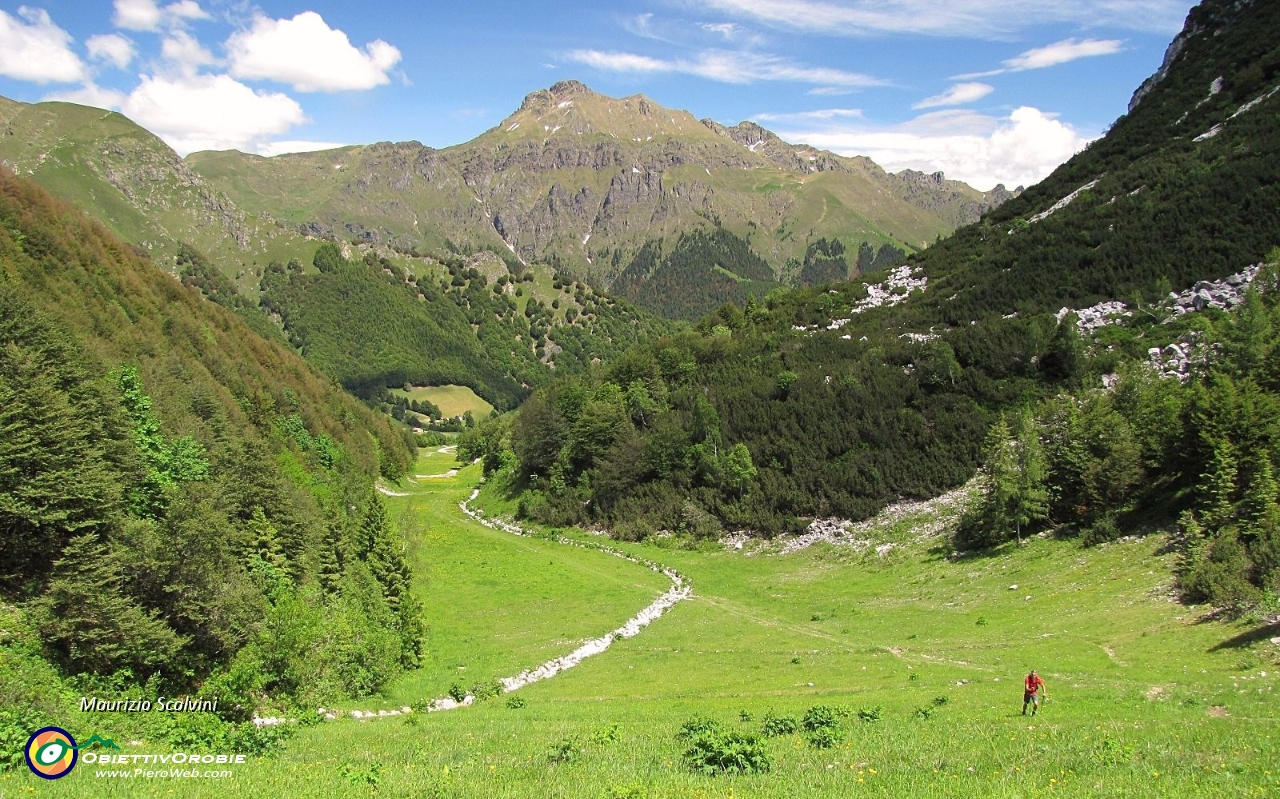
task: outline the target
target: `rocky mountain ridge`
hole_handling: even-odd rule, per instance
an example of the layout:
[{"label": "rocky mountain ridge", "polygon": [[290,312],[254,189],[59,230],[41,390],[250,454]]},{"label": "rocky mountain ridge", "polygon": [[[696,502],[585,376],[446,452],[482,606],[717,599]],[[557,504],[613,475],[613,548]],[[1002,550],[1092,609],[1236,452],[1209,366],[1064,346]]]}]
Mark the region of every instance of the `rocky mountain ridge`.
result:
[{"label": "rocky mountain ridge", "polygon": [[194,169],[252,211],[272,214],[315,234],[356,238],[403,247],[448,246],[491,248],[525,262],[550,261],[580,275],[611,281],[645,243],[719,225],[742,237],[783,276],[789,259],[801,260],[808,242],[823,236],[841,237],[852,250],[862,241],[917,249],[1011,195],[1002,189],[984,194],[957,182],[890,175],[866,158],[846,158],[805,146],[789,144],[752,122],[728,127],[662,106],[642,95],[611,99],[576,81],[564,81],[528,94],[514,114],[470,142],[437,151],[414,142],[375,145],[262,159],[237,153],[195,153],[187,159]]}]

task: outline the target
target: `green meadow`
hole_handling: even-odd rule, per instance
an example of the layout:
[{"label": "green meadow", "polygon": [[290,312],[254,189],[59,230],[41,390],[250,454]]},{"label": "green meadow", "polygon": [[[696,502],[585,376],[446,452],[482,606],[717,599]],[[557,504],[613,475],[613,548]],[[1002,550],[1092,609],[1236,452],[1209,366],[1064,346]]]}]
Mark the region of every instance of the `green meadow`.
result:
[{"label": "green meadow", "polygon": [[444,385],[442,386],[413,386],[407,392],[403,388],[391,389],[391,393],[417,401],[427,400],[439,407],[445,418],[460,416],[470,410],[477,421],[486,418],[493,411],[493,406],[478,395],[469,387],[457,385]]},{"label": "green meadow", "polygon": [[[1,795],[126,796],[340,796],[471,797],[1266,796],[1280,792],[1280,734],[1275,701],[1280,625],[1207,620],[1207,608],[1182,606],[1170,598],[1169,558],[1158,535],[1084,550],[1076,542],[1041,538],[978,556],[954,557],[942,538],[912,540],[899,520],[870,537],[901,542],[883,553],[822,544],[785,556],[768,549],[698,551],[649,545],[616,545],[686,574],[695,592],[643,631],[551,679],[458,710],[365,720],[350,718],[300,728],[277,756],[251,759],[228,779],[107,779],[85,764],[64,780],[46,784],[24,771],[0,780]],[[670,586],[663,575],[590,548],[599,537],[569,532],[587,548],[495,531],[468,520],[457,507],[481,478],[473,464],[454,477],[405,481],[387,504],[407,529],[431,623],[428,662],[379,697],[340,709],[397,709],[536,666],[618,626]],[[685,762],[681,726],[701,715],[731,731],[760,734],[766,719],[801,718],[815,706],[827,706],[837,722],[821,740],[803,730],[760,739],[772,768],[765,774],[698,774]],[[1036,717],[1020,716],[1022,676],[1032,667],[1046,679],[1049,699]],[[455,466],[451,454],[432,451],[420,459],[417,474],[440,474]],[[510,509],[496,488],[487,486],[476,504],[496,514]]]}]

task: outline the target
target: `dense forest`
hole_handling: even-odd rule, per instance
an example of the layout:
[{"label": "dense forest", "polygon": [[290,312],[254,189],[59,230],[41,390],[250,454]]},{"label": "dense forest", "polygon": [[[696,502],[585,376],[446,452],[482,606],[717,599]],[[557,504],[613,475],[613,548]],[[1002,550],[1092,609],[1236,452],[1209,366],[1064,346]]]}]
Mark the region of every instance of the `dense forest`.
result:
[{"label": "dense forest", "polygon": [[[481,429],[469,443],[494,469],[509,468],[525,514],[554,523],[602,523],[628,538],[666,529],[703,537],[741,528],[766,535],[800,528],[815,516],[864,518],[898,497],[922,498],[965,482],[981,462],[1035,453],[1016,442],[1037,439],[1049,453],[1041,486],[1023,505],[997,500],[965,533],[967,544],[986,545],[1052,520],[1099,540],[1185,509],[1186,589],[1199,596],[1245,595],[1275,582],[1266,526],[1275,462],[1274,299],[1264,286],[1236,316],[1214,311],[1172,319],[1167,294],[1263,261],[1280,241],[1280,40],[1254,32],[1280,30],[1280,6],[1206,3],[1192,12],[1191,33],[1169,73],[1104,137],[1027,192],[906,262],[915,283],[887,302],[870,291],[883,275],[724,303],[687,333],[662,339],[581,377],[558,382],[533,396],[513,422]],[[1214,353],[1186,385],[1141,375],[1149,353],[1183,337],[1202,342]],[[1128,316],[1092,333],[1081,332],[1075,315],[1058,311],[1118,299],[1127,303]],[[839,271],[843,250],[827,242],[810,253],[815,278]],[[1128,375],[1115,393],[1099,396],[1102,376],[1119,371]],[[1022,463],[1019,475],[1041,472]]]},{"label": "dense forest", "polygon": [[0,734],[5,752],[18,752],[27,733],[52,717],[66,694],[177,696],[199,689],[220,697],[218,716],[174,722],[151,732],[178,743],[202,745],[231,739],[250,748],[265,735],[242,723],[263,703],[313,703],[373,692],[422,656],[423,614],[413,597],[401,533],[389,519],[372,485],[379,473],[396,480],[409,466],[413,445],[387,420],[336,388],[288,348],[257,335],[237,316],[216,306],[30,183],[0,170],[0,604],[5,632],[0,660]]},{"label": "dense forest", "polygon": [[[388,260],[370,254],[361,259],[344,258],[337,244],[326,243],[316,252],[312,270],[295,261],[287,265],[271,264],[262,278],[261,307],[278,316],[289,339],[311,363],[357,395],[371,400],[387,387],[405,384],[456,384],[468,386],[500,410],[515,408],[532,387],[548,383],[553,369],[569,374],[624,350],[638,339],[670,328],[668,323],[599,295],[584,284],[557,280],[554,288],[563,296],[546,303],[525,294],[527,281],[506,274],[491,283],[475,268],[466,268],[460,257],[447,262],[448,277],[412,276]],[[562,302],[573,305],[559,313]]]},{"label": "dense forest", "polygon": [[840,240],[823,237],[809,243],[799,270],[798,281],[801,286],[813,286],[841,281],[864,274],[879,272],[901,263],[907,258],[904,251],[890,244],[884,244],[877,248],[865,241],[860,244],[851,268],[844,245]]},{"label": "dense forest", "polygon": [[725,302],[744,303],[748,297],[761,297],[780,286],[770,265],[752,251],[748,242],[719,226],[709,231],[696,231],[681,235],[668,253],[663,253],[660,241],[646,243],[610,287],[619,296],[645,309],[671,319],[696,320]]}]

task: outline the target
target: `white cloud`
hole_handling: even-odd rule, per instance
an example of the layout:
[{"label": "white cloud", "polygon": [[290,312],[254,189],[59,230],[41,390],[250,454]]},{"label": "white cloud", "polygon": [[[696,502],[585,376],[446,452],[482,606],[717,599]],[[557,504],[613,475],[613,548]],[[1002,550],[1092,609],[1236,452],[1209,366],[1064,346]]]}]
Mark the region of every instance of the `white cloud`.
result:
[{"label": "white cloud", "polygon": [[118,34],[103,34],[92,36],[86,40],[86,50],[91,60],[107,63],[121,70],[126,69],[136,55],[134,44],[125,36]]},{"label": "white cloud", "polygon": [[1068,39],[1053,44],[1029,50],[1014,58],[1004,62],[1005,66],[1014,71],[1045,68],[1087,57],[1115,54],[1121,50],[1123,43],[1118,40],[1098,40],[1088,39],[1081,41]]},{"label": "white cloud", "polygon": [[113,24],[119,28],[140,31],[158,31],[163,25],[170,27],[178,26],[189,20],[201,20],[210,18],[209,14],[202,9],[196,0],[178,0],[163,7],[159,6],[157,0],[114,0]]},{"label": "white cloud", "polygon": [[1170,35],[1180,30],[1189,3],[1184,0],[946,0],[847,0],[838,3],[825,0],[703,0],[699,5],[782,29],[842,36],[907,33],[943,36],[964,36],[994,39],[1045,24],[1066,23],[1091,26],[1101,25]]},{"label": "white cloud", "polygon": [[961,180],[981,190],[989,190],[999,182],[1009,187],[1036,183],[1081,149],[1092,139],[1037,108],[1023,106],[1002,120],[959,108],[925,114],[901,125],[885,127],[831,125],[778,132],[785,140],[802,142],[849,156],[865,155],[889,171],[909,169],[945,172],[949,178]]},{"label": "white cloud", "polygon": [[164,7],[163,12],[168,16],[175,19],[196,20],[210,19],[210,15],[202,9],[196,0],[179,0]]},{"label": "white cloud", "polygon": [[914,104],[912,109],[923,109],[955,105],[960,105],[976,101],[985,97],[994,91],[994,87],[987,84],[974,82],[956,84],[950,87],[943,93],[929,97]]},{"label": "white cloud", "polygon": [[145,31],[153,31],[159,28],[162,15],[155,0],[115,0],[114,7],[113,24],[117,27],[130,30]]},{"label": "white cloud", "polygon": [[766,38],[733,22],[721,22],[717,23],[701,23],[698,27],[704,32],[715,38],[743,46],[759,46],[765,43]]},{"label": "white cloud", "polygon": [[813,88],[807,91],[806,94],[816,96],[839,96],[853,93],[854,90],[846,87],[827,86]]},{"label": "white cloud", "polygon": [[179,30],[169,34],[162,40],[161,55],[163,59],[184,74],[194,74],[199,67],[205,66],[215,63],[215,59],[209,51],[187,32]]},{"label": "white cloud", "polygon": [[236,149],[250,153],[293,126],[307,121],[300,105],[287,95],[254,90],[226,75],[190,75],[177,78],[144,75],[139,85],[123,103],[123,110],[127,116],[158,135],[181,154],[208,149]]},{"label": "white cloud", "polygon": [[76,89],[52,93],[41,99],[48,101],[64,101],[97,108],[116,110],[121,108],[126,96],[120,91],[101,87],[92,82],[88,82]]},{"label": "white cloud", "polygon": [[665,73],[688,74],[719,82],[739,84],[748,84],[760,81],[777,81],[822,84],[849,88],[885,85],[885,81],[862,74],[829,68],[804,66],[778,56],[732,51],[710,50],[699,53],[695,59],[666,60],[631,53],[590,50],[576,50],[567,54],[568,59],[598,69],[619,72],[648,74]]},{"label": "white cloud", "polygon": [[282,154],[311,152],[335,149],[350,146],[346,143],[326,142],[299,140],[269,141],[258,145],[256,149],[257,154],[269,157]]},{"label": "white cloud", "polygon": [[1001,68],[975,73],[952,76],[955,81],[1051,67],[1083,58],[1119,53],[1123,47],[1123,42],[1119,40],[1099,40],[1089,39],[1078,41],[1073,38],[1025,51],[1016,57],[1003,61]]},{"label": "white cloud", "polygon": [[761,113],[751,118],[755,121],[780,122],[790,122],[828,120],[842,118],[863,118],[863,112],[859,109],[834,108],[792,113]]},{"label": "white cloud", "polygon": [[381,40],[372,41],[361,50],[354,47],[344,32],[329,27],[318,13],[307,11],[287,21],[258,16],[249,30],[233,34],[226,44],[233,76],[246,79],[266,79],[289,84],[299,91],[336,91],[369,89],[389,82],[388,71],[401,60],[401,53],[396,47]]},{"label": "white cloud", "polygon": [[87,74],[83,63],[70,47],[73,37],[53,23],[47,11],[21,6],[18,10],[19,20],[0,9],[0,75],[38,83],[69,83],[83,80]]}]

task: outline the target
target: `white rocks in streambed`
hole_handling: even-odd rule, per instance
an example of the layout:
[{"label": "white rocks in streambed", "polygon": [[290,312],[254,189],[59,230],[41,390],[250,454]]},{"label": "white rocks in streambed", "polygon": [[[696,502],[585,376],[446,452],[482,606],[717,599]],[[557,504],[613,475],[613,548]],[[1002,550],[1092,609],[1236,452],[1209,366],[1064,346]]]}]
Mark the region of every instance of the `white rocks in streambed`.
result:
[{"label": "white rocks in streambed", "polygon": [[258,717],[256,716],[252,718],[252,724],[256,727],[265,727],[276,726],[289,723],[295,723],[297,719],[292,719],[281,717]]},{"label": "white rocks in streambed", "polygon": [[564,670],[575,666],[586,658],[604,652],[615,640],[633,637],[677,603],[691,595],[691,589],[677,573],[664,569],[664,573],[673,582],[672,588],[619,628],[601,637],[589,640],[569,654],[549,661],[533,669],[521,672],[518,676],[500,679],[505,692],[511,692],[535,682],[552,677]]},{"label": "white rocks in streambed", "polygon": [[[514,676],[500,679],[504,692],[513,691],[532,683],[549,678],[568,668],[572,668],[586,658],[604,652],[615,640],[633,637],[677,603],[691,596],[693,590],[680,573],[650,561],[632,556],[616,548],[594,543],[589,545],[560,535],[556,540],[563,545],[589,548],[633,562],[663,574],[671,581],[671,588],[618,628],[601,637],[589,640],[570,653]],[[480,494],[479,489],[475,489],[467,500],[459,503],[460,510],[480,524],[521,536],[528,536],[530,532],[506,520],[485,518],[482,512],[470,508],[470,503]],[[471,704],[475,697],[467,695],[461,704],[449,697],[433,700],[427,710],[447,710]]]},{"label": "white rocks in streambed", "polygon": [[451,697],[442,697],[434,700],[427,706],[427,712],[434,712],[451,710],[472,705],[475,700],[475,696],[467,693],[461,701],[457,701]]}]

